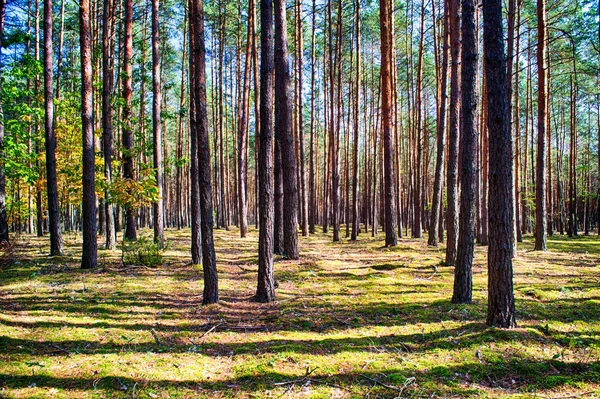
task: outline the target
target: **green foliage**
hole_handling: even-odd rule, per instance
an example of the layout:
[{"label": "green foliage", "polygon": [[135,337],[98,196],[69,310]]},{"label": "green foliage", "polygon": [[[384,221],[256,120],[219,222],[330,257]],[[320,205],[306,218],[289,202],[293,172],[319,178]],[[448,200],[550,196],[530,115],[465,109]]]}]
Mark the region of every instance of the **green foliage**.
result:
[{"label": "green foliage", "polygon": [[124,266],[137,266],[156,267],[163,264],[163,249],[160,248],[159,245],[149,238],[144,237],[134,241],[130,240],[124,240],[120,246],[122,253],[121,259]]},{"label": "green foliage", "polygon": [[137,179],[128,179],[120,177],[114,178],[108,189],[109,201],[120,205],[126,208],[137,208],[148,205],[159,200],[158,191],[154,169],[146,168],[141,171]]}]

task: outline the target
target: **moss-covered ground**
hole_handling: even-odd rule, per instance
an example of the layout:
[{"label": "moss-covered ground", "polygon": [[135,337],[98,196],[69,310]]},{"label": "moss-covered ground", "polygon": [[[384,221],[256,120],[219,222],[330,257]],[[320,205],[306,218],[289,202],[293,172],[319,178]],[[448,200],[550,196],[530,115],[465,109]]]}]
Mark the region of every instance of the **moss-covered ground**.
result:
[{"label": "moss-covered ground", "polygon": [[600,239],[596,236],[569,239],[560,236],[550,237],[548,253],[532,252],[531,237],[520,246],[514,269],[519,328],[512,330],[490,329],[484,325],[487,299],[486,247],[477,247],[474,274],[474,304],[466,306],[450,304],[454,269],[440,265],[446,247],[428,248],[425,240],[401,239],[396,249],[382,248],[383,237],[361,236],[358,242],[330,243],[330,237],[322,234],[300,239],[301,259],[297,261],[276,260],[277,301],[271,305],[251,302],[255,289],[257,262],[257,232],[252,230],[248,239],[240,239],[237,231],[214,231],[222,300],[219,305],[201,306],[202,268],[190,265],[189,230],[169,231],[164,264],[154,268],[120,266],[120,251],[99,250],[99,271],[79,271],[79,236],[65,235],[66,255],[50,258],[47,238],[21,236],[10,251],[4,251],[0,260],[0,398],[352,398],[600,398]]}]

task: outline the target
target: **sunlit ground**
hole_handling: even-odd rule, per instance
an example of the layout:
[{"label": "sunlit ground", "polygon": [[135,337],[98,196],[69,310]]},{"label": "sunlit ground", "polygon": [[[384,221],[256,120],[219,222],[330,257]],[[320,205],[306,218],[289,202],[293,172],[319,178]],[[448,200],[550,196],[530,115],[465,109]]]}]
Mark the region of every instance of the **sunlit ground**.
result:
[{"label": "sunlit ground", "polygon": [[190,266],[188,231],[167,231],[169,244],[163,267],[120,267],[121,251],[99,251],[100,271],[86,272],[79,271],[79,236],[66,235],[66,257],[48,258],[47,238],[20,237],[12,254],[4,254],[0,262],[0,397],[125,398],[279,398],[438,398],[523,397],[555,398],[600,396],[600,273],[600,241],[597,236],[576,238],[550,237],[548,253],[533,252],[530,238],[520,247],[515,266],[515,287],[519,328],[510,332],[485,327],[487,284],[485,248],[477,247],[474,275],[474,305],[460,306],[450,304],[453,268],[440,266],[445,247],[428,248],[425,240],[402,239],[395,249],[382,248],[383,235],[373,239],[363,233],[358,242],[331,243],[328,235],[301,238],[301,261],[276,261],[277,302],[267,305],[250,302],[255,289],[257,233],[252,230],[248,239],[239,239],[237,230],[215,232],[221,304],[201,307],[202,282],[201,267]]}]

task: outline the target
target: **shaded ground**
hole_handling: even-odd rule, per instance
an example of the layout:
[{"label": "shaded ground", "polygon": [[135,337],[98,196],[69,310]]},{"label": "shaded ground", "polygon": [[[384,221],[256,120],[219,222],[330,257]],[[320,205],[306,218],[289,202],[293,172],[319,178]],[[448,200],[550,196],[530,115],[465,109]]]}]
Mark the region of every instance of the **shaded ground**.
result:
[{"label": "shaded ground", "polygon": [[600,241],[597,236],[576,238],[551,237],[547,254],[533,253],[530,239],[521,247],[514,267],[519,328],[510,332],[485,327],[487,273],[484,248],[478,247],[474,271],[474,305],[466,306],[451,305],[452,268],[439,266],[445,248],[427,248],[425,240],[402,239],[397,249],[382,248],[383,236],[375,240],[362,234],[360,241],[333,244],[325,234],[301,239],[301,261],[276,261],[277,303],[266,305],[249,301],[255,290],[257,233],[242,241],[235,230],[215,232],[222,303],[202,308],[202,269],[190,266],[188,231],[168,231],[169,244],[163,267],[120,267],[120,251],[100,251],[101,271],[80,272],[78,236],[67,236],[66,257],[48,258],[47,238],[23,237],[9,254],[0,257],[0,397],[125,398],[203,397],[208,398],[364,398],[445,398],[514,397],[529,398],[600,397],[600,304]]}]

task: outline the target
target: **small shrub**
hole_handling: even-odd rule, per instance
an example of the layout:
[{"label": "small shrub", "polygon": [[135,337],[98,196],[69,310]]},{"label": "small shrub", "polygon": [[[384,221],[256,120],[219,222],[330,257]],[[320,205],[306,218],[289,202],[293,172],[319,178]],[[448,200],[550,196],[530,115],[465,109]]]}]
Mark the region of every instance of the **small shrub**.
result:
[{"label": "small shrub", "polygon": [[123,266],[129,266],[133,265],[151,267],[156,267],[163,264],[163,254],[164,250],[159,247],[159,245],[152,240],[147,238],[141,238],[135,241],[125,240],[121,243],[122,259]]}]

